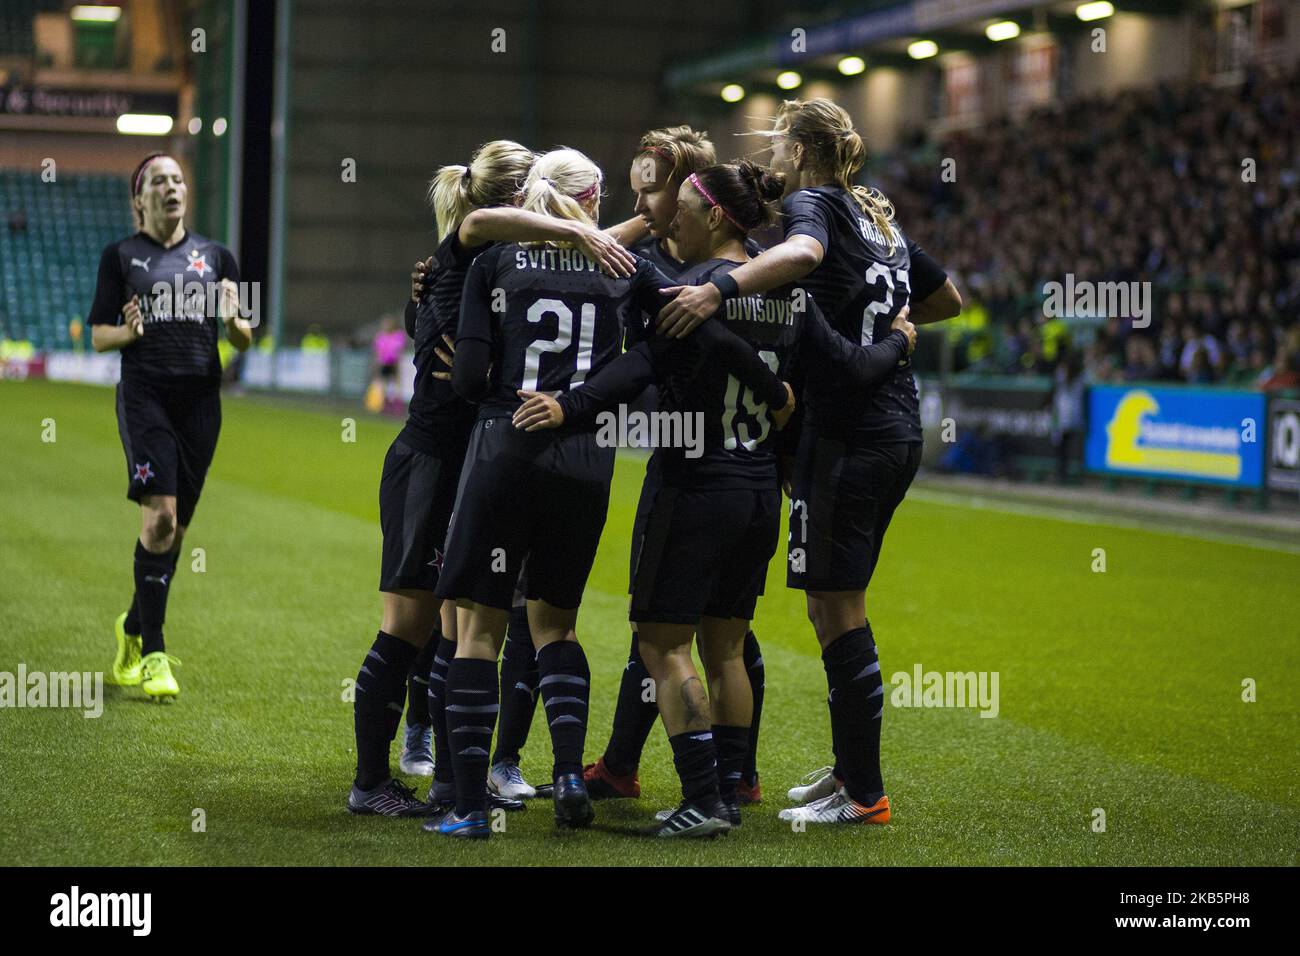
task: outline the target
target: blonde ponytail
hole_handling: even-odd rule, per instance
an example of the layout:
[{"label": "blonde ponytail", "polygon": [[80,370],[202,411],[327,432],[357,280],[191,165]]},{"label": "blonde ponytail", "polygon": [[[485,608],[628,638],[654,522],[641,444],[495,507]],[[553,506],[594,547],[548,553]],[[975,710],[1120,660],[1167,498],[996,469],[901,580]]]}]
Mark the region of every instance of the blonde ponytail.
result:
[{"label": "blonde ponytail", "polygon": [[863,213],[880,232],[891,250],[895,244],[892,225],[895,213],[892,203],[877,189],[855,184],[853,179],[865,163],[866,150],[859,134],[851,127],[840,132],[836,146],[833,172],[836,183],[850,193]]},{"label": "blonde ponytail", "polygon": [[439,241],[455,229],[474,208],[469,189],[469,167],[456,164],[440,168],[429,184],[427,200],[435,215]]},{"label": "blonde ponytail", "polygon": [[866,148],[847,111],[828,99],[815,98],[807,101],[791,100],[783,102],[779,109],[772,132],[787,136],[801,145],[813,167],[829,174],[837,185],[849,193],[860,210],[880,232],[885,242],[892,251],[897,238],[893,223],[895,212],[891,202],[877,189],[855,184],[854,180],[865,163],[867,156]]},{"label": "blonde ponytail", "polygon": [[535,157],[531,151],[514,141],[498,140],[484,144],[474,153],[469,166],[454,164],[440,168],[428,185],[427,200],[434,213],[440,241],[458,228],[468,214],[478,208],[512,204],[516,202]]},{"label": "blonde ponytail", "polygon": [[522,206],[526,210],[543,215],[595,225],[593,215],[588,214],[582,203],[595,197],[597,204],[602,181],[601,172],[594,162],[576,149],[561,148],[544,154],[536,160],[526,179]]}]

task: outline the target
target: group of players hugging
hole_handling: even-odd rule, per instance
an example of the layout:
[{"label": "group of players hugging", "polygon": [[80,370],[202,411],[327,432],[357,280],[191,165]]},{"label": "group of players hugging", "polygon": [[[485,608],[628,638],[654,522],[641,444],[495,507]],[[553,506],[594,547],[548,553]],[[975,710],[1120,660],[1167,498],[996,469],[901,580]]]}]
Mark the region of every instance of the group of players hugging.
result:
[{"label": "group of players hugging", "polygon": [[[414,272],[405,323],[415,345],[415,381],[407,422],[387,452],[380,483],[383,617],[355,685],[356,774],[346,805],[352,813],[424,818],[424,830],[451,837],[488,839],[495,812],[523,809],[525,800],[550,796],[558,827],[588,827],[599,799],[640,797],[638,765],[656,716],[664,723],[682,790],[680,806],[659,813],[649,832],[665,838],[715,836],[741,825],[741,807],[761,800],[756,758],[765,676],[759,643],[750,626],[779,538],[782,489],[790,497],[787,585],[803,591],[826,671],[834,763],[792,790],[782,819],[825,824],[888,823],[891,814],[878,759],[884,686],[864,599],[887,529],[919,466],[922,436],[910,359],[918,325],[957,315],[961,299],[940,265],[901,232],[887,198],[854,182],[867,154],[847,112],[826,98],[783,103],[766,137],[771,163],[718,162],[706,134],[684,126],[646,132],[631,159],[635,217],[603,231],[597,227],[603,172],[581,152],[564,148],[538,155],[512,140],[486,142],[465,165],[439,169],[428,190],[441,244]],[[704,422],[702,448],[658,447],[649,458],[632,534],[629,584],[632,637],[608,747],[595,763],[583,766],[592,678],[575,623],[606,518],[616,448],[600,434],[599,418],[636,400]],[[540,699],[554,754],[550,784],[533,788],[520,771],[520,754]],[[425,799],[391,774],[390,751],[406,705],[401,771],[433,778]],[[762,249],[750,234],[784,237]]]}]

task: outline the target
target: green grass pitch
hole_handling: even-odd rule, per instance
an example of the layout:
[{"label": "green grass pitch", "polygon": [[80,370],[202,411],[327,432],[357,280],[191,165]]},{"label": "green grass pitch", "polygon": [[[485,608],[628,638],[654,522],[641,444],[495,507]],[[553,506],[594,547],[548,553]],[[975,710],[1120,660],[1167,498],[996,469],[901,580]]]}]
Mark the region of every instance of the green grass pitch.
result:
[{"label": "green grass pitch", "polygon": [[[890,826],[794,832],[775,815],[799,775],[829,761],[824,675],[799,594],[784,589],[782,561],[775,559],[755,625],[764,650],[768,684],[759,759],[765,799],[727,839],[700,843],[656,841],[628,834],[679,796],[665,738],[657,727],[642,765],[643,799],[598,804],[595,830],[557,833],[545,802],[507,818],[507,832],[469,846],[420,833],[418,822],[349,816],[342,808],[353,768],[352,711],[341,695],[379,626],[377,486],[383,456],[398,424],[358,417],[355,443],[342,442],[341,413],[227,397],[223,436],[186,548],[205,549],[204,574],[182,559],[171,595],[166,632],[183,694],[172,707],[147,704],[138,689],[105,688],[105,712],[96,720],[62,709],[0,709],[0,859],[9,864],[119,865],[578,864],[600,865],[1295,864],[1300,840],[1297,691],[1300,669],[1300,551],[1203,540],[1162,530],[1063,520],[912,495],[897,516],[867,602],[886,676],[913,669],[999,672],[1000,712],[991,720],[972,709],[885,709],[883,757],[895,820]],[[130,558],[139,513],[124,497],[124,468],[109,389],[44,383],[0,383],[0,671],[107,671],[113,650],[111,623],[131,598]],[[630,527],[643,464],[630,454],[619,459],[607,526],[578,626],[594,672],[588,760],[607,740],[618,678],[629,644],[624,595]],[[524,772],[538,781],[549,766],[549,741],[539,719],[525,751]],[[1095,548],[1106,549],[1106,573],[1092,572]],[[45,419],[54,419],[55,442],[41,441]],[[1255,681],[1257,701],[1242,701],[1246,678]],[[191,828],[196,807],[207,816],[203,833]],[[1094,831],[1095,808],[1105,811],[1105,832]]]}]

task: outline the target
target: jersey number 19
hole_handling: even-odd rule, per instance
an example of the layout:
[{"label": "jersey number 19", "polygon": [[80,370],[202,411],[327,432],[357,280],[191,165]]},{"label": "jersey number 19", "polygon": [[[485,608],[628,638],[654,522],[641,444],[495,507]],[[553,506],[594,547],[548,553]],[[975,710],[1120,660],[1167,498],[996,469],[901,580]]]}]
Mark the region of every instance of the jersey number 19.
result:
[{"label": "jersey number 19", "polygon": [[[738,446],[752,452],[767,436],[771,425],[766,404],[754,401],[755,396],[733,375],[729,375],[722,419],[725,450],[735,450]],[[757,354],[775,374],[778,367],[778,356],[770,350],[761,350]],[[737,416],[742,407],[747,417],[737,421]],[[757,429],[757,437],[751,437],[751,421]]]}]

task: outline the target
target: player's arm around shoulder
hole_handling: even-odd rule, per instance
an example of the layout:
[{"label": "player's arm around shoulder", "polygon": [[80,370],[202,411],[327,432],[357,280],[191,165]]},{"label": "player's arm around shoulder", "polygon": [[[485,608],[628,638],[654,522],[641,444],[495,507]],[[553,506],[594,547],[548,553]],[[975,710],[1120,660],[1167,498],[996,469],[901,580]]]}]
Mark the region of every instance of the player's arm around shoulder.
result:
[{"label": "player's arm around shoulder", "polygon": [[799,280],[815,269],[824,258],[825,248],[821,242],[809,235],[795,234],[729,273],[717,275],[710,282],[695,286],[673,286],[662,291],[676,297],[659,310],[658,334],[680,337],[689,334],[714,313],[726,299],[762,292]]}]

